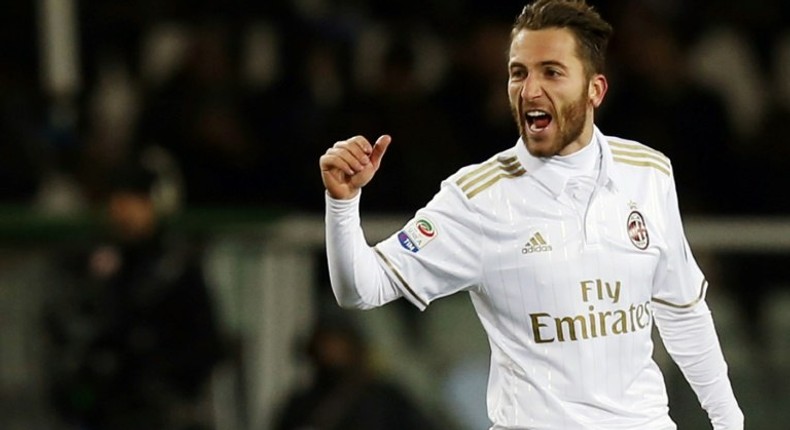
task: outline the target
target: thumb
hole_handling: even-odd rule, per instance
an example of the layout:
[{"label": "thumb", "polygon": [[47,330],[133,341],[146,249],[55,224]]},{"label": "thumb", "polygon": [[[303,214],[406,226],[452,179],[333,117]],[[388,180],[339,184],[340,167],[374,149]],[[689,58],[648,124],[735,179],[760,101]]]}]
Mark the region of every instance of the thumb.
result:
[{"label": "thumb", "polygon": [[387,135],[381,135],[376,141],[371,154],[370,159],[374,166],[374,167],[378,168],[380,164],[382,158],[392,140],[391,136]]}]

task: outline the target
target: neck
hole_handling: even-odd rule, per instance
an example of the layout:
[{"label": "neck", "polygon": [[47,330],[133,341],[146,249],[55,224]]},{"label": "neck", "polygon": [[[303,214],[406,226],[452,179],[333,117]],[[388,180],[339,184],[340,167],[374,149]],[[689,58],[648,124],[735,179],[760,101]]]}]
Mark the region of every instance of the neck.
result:
[{"label": "neck", "polygon": [[561,149],[557,155],[566,156],[577,152],[591,143],[593,132],[593,125],[592,116],[589,114],[587,121],[586,121],[582,131],[578,137],[568,145]]}]

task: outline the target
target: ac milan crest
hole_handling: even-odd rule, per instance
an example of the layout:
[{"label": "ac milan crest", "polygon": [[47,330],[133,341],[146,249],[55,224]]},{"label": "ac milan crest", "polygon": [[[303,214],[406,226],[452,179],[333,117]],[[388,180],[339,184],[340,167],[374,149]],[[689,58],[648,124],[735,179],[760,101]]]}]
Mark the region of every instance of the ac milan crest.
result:
[{"label": "ac milan crest", "polygon": [[627,225],[627,229],[629,237],[634,246],[641,250],[643,250],[647,248],[649,244],[649,237],[645,221],[642,215],[637,211],[633,211],[628,215]]}]

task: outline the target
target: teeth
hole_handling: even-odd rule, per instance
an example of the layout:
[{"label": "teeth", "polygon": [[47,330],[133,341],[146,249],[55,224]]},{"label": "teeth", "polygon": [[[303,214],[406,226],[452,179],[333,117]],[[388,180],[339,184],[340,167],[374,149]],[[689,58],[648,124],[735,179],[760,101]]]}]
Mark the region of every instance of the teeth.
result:
[{"label": "teeth", "polygon": [[549,119],[551,118],[549,113],[541,110],[534,109],[525,112],[527,126],[529,130],[536,133],[544,130],[547,126],[541,127],[537,126],[538,121],[544,119]]}]

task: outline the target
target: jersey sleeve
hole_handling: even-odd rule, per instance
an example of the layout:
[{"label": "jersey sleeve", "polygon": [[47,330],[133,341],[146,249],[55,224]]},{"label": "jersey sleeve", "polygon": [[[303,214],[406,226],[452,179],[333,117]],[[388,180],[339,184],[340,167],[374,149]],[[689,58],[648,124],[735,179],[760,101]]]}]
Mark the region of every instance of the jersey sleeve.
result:
[{"label": "jersey sleeve", "polygon": [[445,181],[439,193],[400,230],[376,245],[375,250],[393,281],[409,301],[422,310],[434,300],[457,292],[476,288],[481,277],[481,248],[482,244],[478,216],[470,202],[451,181]]},{"label": "jersey sleeve", "polygon": [[728,374],[728,367],[723,355],[710,311],[704,300],[689,310],[679,311],[670,307],[654,307],[653,311],[657,327],[667,351],[679,368],[698,398],[700,404],[707,413],[714,430],[744,430],[744,416],[734,394]]},{"label": "jersey sleeve", "polygon": [[701,405],[706,411],[715,430],[743,430],[744,417],[733,392],[728,375],[728,367],[724,358],[710,311],[705,301],[707,283],[691,252],[682,227],[674,181],[670,179],[667,192],[665,219],[666,244],[661,256],[653,287],[652,310],[662,340],[669,354],[678,366],[696,395]]},{"label": "jersey sleeve", "polygon": [[380,306],[401,297],[400,291],[390,279],[387,272],[373,250],[368,244],[361,226],[359,212],[360,192],[355,198],[348,200],[334,200],[326,193],[326,249],[330,283],[338,304],[344,308],[368,309]]},{"label": "jersey sleeve", "polygon": [[652,295],[652,302],[657,306],[669,307],[678,310],[689,310],[704,300],[707,289],[707,282],[692,253],[685,235],[679,210],[678,201],[674,180],[671,176],[668,181],[662,217],[662,227],[665,240],[665,245],[662,250],[654,281]]}]

